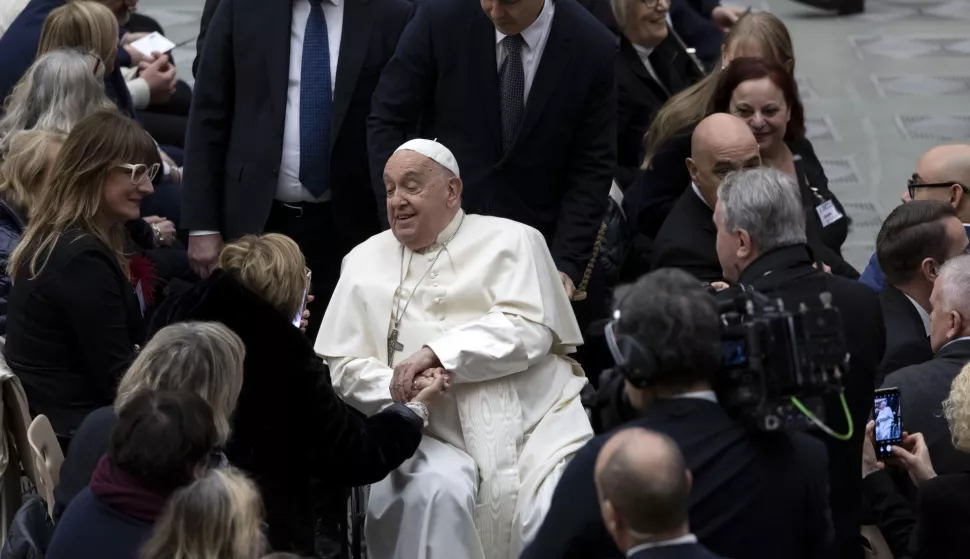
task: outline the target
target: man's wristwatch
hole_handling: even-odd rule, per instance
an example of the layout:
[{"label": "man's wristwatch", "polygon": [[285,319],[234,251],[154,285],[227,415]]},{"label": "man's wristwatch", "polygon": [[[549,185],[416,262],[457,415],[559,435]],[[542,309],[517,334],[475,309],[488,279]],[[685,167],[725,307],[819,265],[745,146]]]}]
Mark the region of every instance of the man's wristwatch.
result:
[{"label": "man's wristwatch", "polygon": [[409,402],[404,404],[412,411],[422,419],[424,428],[428,426],[429,414],[428,408],[423,403],[419,402]]}]

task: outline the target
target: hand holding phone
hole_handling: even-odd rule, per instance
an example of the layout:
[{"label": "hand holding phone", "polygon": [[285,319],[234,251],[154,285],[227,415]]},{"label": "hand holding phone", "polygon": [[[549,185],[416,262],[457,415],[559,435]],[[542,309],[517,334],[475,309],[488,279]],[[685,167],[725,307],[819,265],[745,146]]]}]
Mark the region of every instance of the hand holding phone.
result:
[{"label": "hand holding phone", "polygon": [[301,304],[298,312],[291,323],[296,327],[302,329],[303,327],[302,322],[304,319],[304,312],[308,302],[309,289],[311,284],[312,274],[311,270],[306,270],[306,286],[303,293],[302,303]]},{"label": "hand holding phone", "polygon": [[898,388],[887,388],[876,390],[873,397],[873,419],[875,423],[873,443],[876,457],[881,460],[893,457],[892,447],[902,445],[902,429],[900,401],[900,394]]}]

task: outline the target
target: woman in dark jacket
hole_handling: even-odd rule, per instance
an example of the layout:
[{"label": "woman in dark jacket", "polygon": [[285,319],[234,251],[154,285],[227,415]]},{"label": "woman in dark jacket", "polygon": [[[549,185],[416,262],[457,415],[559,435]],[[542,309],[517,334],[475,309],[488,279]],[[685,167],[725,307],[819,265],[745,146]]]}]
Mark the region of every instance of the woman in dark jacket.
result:
[{"label": "woman in dark jacket", "polygon": [[69,134],[55,162],[53,176],[43,190],[21,241],[12,255],[9,267],[13,284],[8,301],[6,360],[23,385],[33,414],[46,414],[64,445],[87,414],[114,401],[115,386],[143,339],[142,312],[129,278],[128,263],[124,253],[124,223],[139,218],[141,200],[152,192],[151,178],[158,168],[147,164],[157,156],[154,142],[134,121],[112,110],[98,111],[82,120]]},{"label": "woman in dark jacket", "polygon": [[331,387],[328,369],[294,321],[299,322],[308,283],[304,258],[295,242],[282,235],[270,234],[259,237],[246,237],[223,248],[218,269],[210,277],[187,292],[159,306],[150,329],[186,320],[218,321],[240,336],[246,347],[243,387],[233,420],[233,434],[225,450],[230,463],[248,473],[260,487],[264,500],[271,548],[312,556],[314,547],[311,478],[321,479],[328,488],[343,488],[377,482],[415,453],[429,406],[447,386],[446,377],[440,376],[408,405],[396,404],[366,419],[343,403]]},{"label": "woman in dark jacket", "polygon": [[135,396],[121,411],[112,434],[109,452],[99,460],[88,487],[76,497],[61,518],[46,556],[47,559],[138,559],[141,546],[150,538],[155,522],[173,492],[205,474],[208,469],[220,463],[217,448],[218,434],[212,409],[202,397],[190,392],[163,392],[143,391]]}]

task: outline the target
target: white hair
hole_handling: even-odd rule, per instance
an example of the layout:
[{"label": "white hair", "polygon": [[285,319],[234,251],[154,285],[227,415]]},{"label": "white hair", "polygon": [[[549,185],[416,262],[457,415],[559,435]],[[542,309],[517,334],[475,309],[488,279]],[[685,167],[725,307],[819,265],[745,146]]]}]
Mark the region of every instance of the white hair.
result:
[{"label": "white hair", "polygon": [[757,250],[762,253],[776,248],[806,242],[805,225],[806,218],[797,183],[794,178],[783,172],[769,167],[764,167],[729,173],[718,189],[718,198],[720,202],[724,227],[732,233],[743,229],[749,234]]},{"label": "white hair", "polygon": [[0,122],[0,159],[7,153],[12,136],[19,131],[33,129],[66,134],[82,119],[97,110],[115,107],[106,95],[101,77],[95,73],[95,56],[72,48],[58,48],[37,58],[6,100],[4,110],[5,115]]},{"label": "white hair", "polygon": [[939,294],[937,302],[943,312],[957,311],[966,320],[970,320],[970,254],[958,256],[947,260],[942,267],[939,275],[934,285],[934,289],[939,289]]}]

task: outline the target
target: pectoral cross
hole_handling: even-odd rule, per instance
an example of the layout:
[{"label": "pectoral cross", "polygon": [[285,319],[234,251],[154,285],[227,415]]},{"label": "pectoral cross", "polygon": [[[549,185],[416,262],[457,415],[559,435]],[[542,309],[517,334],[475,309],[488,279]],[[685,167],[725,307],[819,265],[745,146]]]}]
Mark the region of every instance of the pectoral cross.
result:
[{"label": "pectoral cross", "polygon": [[396,326],[387,338],[387,359],[389,367],[393,367],[394,356],[397,351],[401,351],[405,348],[398,340],[399,332]]}]

